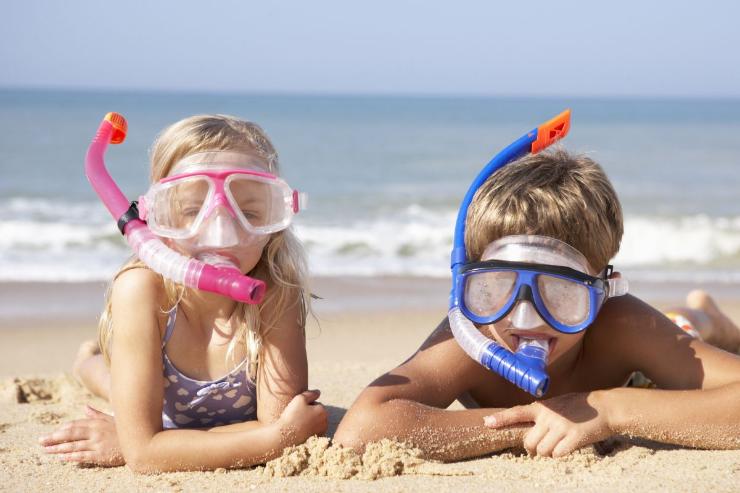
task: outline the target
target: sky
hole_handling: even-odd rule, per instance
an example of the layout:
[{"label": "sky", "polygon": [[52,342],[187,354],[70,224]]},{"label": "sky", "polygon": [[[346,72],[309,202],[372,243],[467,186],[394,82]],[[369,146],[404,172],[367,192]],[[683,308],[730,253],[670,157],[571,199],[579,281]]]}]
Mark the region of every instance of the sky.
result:
[{"label": "sky", "polygon": [[740,1],[721,0],[713,2],[628,0],[619,2],[557,1],[502,2],[479,0],[435,1],[375,0],[367,3],[343,0],[285,1],[280,2],[168,0],[106,2],[98,0],[4,0],[0,20],[0,88],[53,88],[219,92],[248,92],[491,96],[676,97],[740,98]]}]

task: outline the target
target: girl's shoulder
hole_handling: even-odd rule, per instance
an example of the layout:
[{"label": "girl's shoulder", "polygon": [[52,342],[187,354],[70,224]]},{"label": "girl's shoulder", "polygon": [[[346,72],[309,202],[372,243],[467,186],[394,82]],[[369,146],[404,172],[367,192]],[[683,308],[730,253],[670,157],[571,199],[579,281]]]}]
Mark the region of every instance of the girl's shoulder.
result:
[{"label": "girl's shoulder", "polygon": [[115,278],[112,284],[112,295],[135,296],[143,296],[157,300],[164,296],[164,285],[162,277],[160,275],[145,267],[134,267],[123,271]]},{"label": "girl's shoulder", "polygon": [[116,277],[111,286],[110,299],[113,318],[129,317],[135,314],[136,318],[145,317],[155,319],[160,329],[166,325],[167,313],[163,310],[167,302],[166,292],[162,277],[147,268],[139,267],[125,270]]}]

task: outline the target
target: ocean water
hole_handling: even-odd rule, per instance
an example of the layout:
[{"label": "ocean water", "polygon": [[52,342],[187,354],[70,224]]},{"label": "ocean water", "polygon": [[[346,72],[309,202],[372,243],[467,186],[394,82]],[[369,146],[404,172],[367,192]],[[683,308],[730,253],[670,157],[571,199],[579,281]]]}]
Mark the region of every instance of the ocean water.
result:
[{"label": "ocean water", "polygon": [[309,193],[309,209],[298,216],[294,227],[308,249],[311,271],[317,275],[365,275],[448,276],[453,226],[458,204],[476,173],[499,149],[568,106],[573,110],[571,134],[563,144],[572,151],[585,152],[602,164],[618,191],[625,213],[625,237],[614,265],[632,279],[731,282],[740,280],[740,100],[506,99],[132,93],[20,91],[0,90],[0,281],[75,281],[108,279],[130,253],[112,221],[87,182],[83,170],[84,153],[104,113],[118,110],[129,120],[129,135],[124,145],[109,148],[107,166],[123,190],[132,199],[147,189],[148,149],[157,133],[169,123],[196,113],[229,113],[260,123],[279,151],[283,174],[291,185]]}]

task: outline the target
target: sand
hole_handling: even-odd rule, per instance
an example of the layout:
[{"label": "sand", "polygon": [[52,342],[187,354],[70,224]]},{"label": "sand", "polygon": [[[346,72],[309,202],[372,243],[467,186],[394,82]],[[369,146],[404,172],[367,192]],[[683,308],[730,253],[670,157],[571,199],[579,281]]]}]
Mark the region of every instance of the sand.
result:
[{"label": "sand", "polygon": [[[86,402],[109,411],[107,404],[93,398],[69,376],[69,365],[78,343],[95,335],[94,314],[89,311],[90,302],[75,303],[75,297],[98,296],[100,285],[54,286],[53,291],[66,298],[64,303],[83,308],[60,310],[45,318],[43,310],[31,317],[0,316],[0,491],[126,491],[150,489],[157,491],[338,491],[469,491],[474,490],[531,491],[535,489],[558,491],[740,491],[740,451],[694,450],[620,438],[585,448],[563,459],[531,458],[519,451],[509,451],[473,460],[444,464],[421,460],[417,450],[388,440],[371,446],[363,456],[330,443],[329,438],[316,438],[286,451],[283,456],[263,466],[243,470],[136,475],[124,467],[114,468],[81,467],[60,463],[55,457],[43,455],[36,438],[66,421],[82,417]],[[373,379],[408,357],[444,315],[448,286],[445,281],[402,279],[323,279],[316,282],[316,291],[325,298],[316,304],[320,326],[313,320],[307,330],[311,386],[322,390],[322,401],[330,415],[329,437],[360,390]],[[680,287],[661,290],[659,286],[642,286],[651,301],[662,307],[680,302]],[[740,321],[740,292],[718,285],[719,302],[735,321]],[[3,284],[0,295],[11,289],[23,291]]]}]

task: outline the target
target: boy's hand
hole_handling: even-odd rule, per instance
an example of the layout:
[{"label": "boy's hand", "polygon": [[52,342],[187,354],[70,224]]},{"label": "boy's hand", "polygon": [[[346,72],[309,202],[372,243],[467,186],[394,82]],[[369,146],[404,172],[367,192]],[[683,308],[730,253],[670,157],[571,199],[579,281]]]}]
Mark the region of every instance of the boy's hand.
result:
[{"label": "boy's hand", "polygon": [[295,396],[288,404],[283,411],[278,421],[283,439],[287,444],[294,445],[305,442],[308,438],[314,435],[322,436],[326,431],[328,426],[328,418],[326,410],[320,403],[316,401],[320,395],[320,391],[316,390],[309,390]]},{"label": "boy's hand", "polygon": [[530,455],[560,457],[568,454],[581,447],[604,439],[612,435],[604,412],[600,412],[595,403],[597,399],[595,392],[568,394],[522,406],[516,406],[485,417],[484,424],[491,428],[500,428],[523,423],[534,423],[534,426],[524,435],[523,446]]}]

